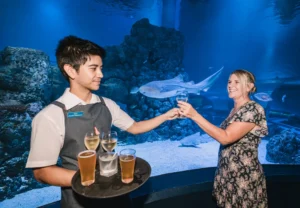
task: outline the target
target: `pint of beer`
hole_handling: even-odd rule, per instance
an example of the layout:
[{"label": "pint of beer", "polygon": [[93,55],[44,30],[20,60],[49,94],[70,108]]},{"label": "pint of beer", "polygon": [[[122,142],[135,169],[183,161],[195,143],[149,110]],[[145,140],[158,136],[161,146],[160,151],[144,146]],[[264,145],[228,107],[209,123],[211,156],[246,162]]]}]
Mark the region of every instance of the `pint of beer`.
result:
[{"label": "pint of beer", "polygon": [[121,178],[122,182],[127,184],[132,182],[134,178],[134,173],[135,161],[136,157],[135,155],[136,151],[133,149],[124,149],[120,151],[119,160],[120,160],[121,174]]},{"label": "pint of beer", "polygon": [[79,153],[77,159],[78,157],[78,163],[80,171],[81,179],[81,184],[84,186],[88,186],[94,183],[95,181],[95,175],[96,157],[96,152],[93,150],[87,150]]}]

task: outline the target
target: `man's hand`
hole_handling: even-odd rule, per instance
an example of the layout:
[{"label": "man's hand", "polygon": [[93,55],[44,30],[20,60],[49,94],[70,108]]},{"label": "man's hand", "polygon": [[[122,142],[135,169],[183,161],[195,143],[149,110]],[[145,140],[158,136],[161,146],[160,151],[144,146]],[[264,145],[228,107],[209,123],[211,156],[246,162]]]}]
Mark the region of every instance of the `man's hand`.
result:
[{"label": "man's hand", "polygon": [[174,108],[165,113],[166,118],[168,119],[166,120],[173,120],[179,117],[180,113],[179,115],[179,109],[178,108]]}]

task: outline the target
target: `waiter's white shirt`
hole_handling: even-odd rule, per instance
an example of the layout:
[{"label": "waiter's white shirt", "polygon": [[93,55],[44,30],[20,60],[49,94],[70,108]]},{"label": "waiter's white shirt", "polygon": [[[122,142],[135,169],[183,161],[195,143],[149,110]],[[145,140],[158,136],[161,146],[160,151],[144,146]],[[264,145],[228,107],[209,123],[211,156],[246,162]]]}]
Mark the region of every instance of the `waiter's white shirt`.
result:
[{"label": "waiter's white shirt", "polygon": [[[26,168],[34,168],[55,165],[57,162],[59,155],[64,143],[65,131],[65,119],[64,114],[61,108],[55,105],[50,104],[38,113],[34,118],[32,122],[32,128],[31,137],[30,150],[26,166]],[[112,116],[112,125],[113,125],[123,130],[127,130],[135,121],[125,112],[113,101],[110,99],[103,97],[104,101],[110,112]],[[71,89],[67,88],[62,96],[57,100],[65,105],[66,109],[67,110],[78,105],[85,105],[87,104],[69,91]],[[90,103],[91,104],[101,102],[100,98],[97,95],[93,94]]]}]

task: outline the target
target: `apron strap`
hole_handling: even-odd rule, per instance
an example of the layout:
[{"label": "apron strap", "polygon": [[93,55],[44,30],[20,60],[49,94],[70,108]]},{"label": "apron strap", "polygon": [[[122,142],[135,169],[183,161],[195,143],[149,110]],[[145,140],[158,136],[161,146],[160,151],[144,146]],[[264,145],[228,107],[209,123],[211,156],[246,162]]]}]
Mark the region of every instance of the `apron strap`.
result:
[{"label": "apron strap", "polygon": [[62,103],[58,101],[53,101],[51,104],[55,105],[61,108],[62,108],[63,111],[66,111],[65,105]]},{"label": "apron strap", "polygon": [[106,105],[103,98],[100,96],[99,95],[99,99],[100,99],[102,104],[106,106]]}]

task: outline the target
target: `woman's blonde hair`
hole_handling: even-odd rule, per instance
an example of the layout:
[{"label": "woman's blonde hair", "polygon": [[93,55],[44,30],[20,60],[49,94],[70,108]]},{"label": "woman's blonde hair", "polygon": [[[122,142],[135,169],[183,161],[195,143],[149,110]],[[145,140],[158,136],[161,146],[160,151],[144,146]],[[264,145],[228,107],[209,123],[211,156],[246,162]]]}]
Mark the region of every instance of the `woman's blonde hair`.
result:
[{"label": "woman's blonde hair", "polygon": [[251,87],[249,85],[251,82],[253,85],[253,86],[248,93],[248,94],[256,92],[255,81],[255,76],[250,72],[246,70],[242,69],[240,69],[233,71],[230,75],[230,76],[234,74],[235,75],[236,75],[241,84],[243,93],[244,92],[246,92],[247,87]]}]

